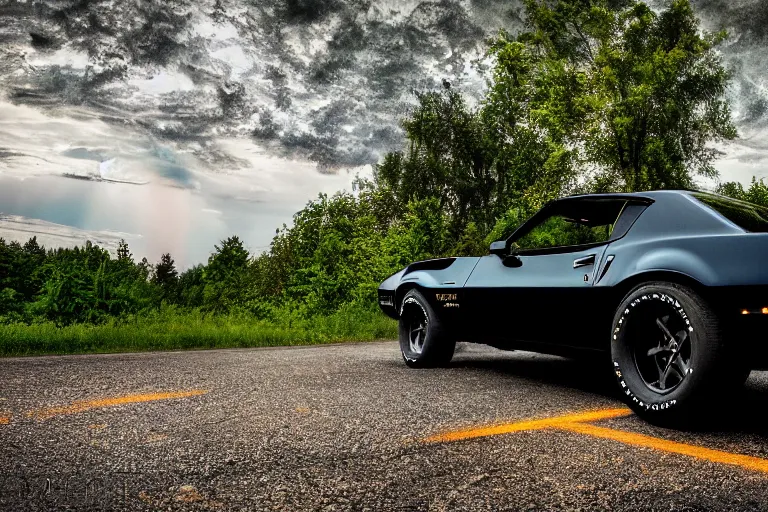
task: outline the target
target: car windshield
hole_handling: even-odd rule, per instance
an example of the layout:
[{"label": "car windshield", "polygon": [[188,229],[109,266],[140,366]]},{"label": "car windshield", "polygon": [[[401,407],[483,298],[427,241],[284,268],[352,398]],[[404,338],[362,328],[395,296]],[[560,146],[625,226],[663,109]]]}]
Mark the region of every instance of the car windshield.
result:
[{"label": "car windshield", "polygon": [[738,226],[749,232],[756,232],[763,233],[768,232],[768,208],[763,207],[746,201],[742,201],[708,193],[693,193],[692,195],[698,200]]}]

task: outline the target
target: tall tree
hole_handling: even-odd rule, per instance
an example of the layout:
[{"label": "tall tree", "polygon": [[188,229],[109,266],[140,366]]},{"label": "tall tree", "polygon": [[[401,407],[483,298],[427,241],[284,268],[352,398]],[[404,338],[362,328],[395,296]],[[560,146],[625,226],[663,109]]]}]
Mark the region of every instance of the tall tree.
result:
[{"label": "tall tree", "polygon": [[[545,52],[539,53],[533,45],[513,39],[503,32],[499,39],[494,42],[489,51],[496,61],[491,84],[481,112],[488,139],[493,149],[495,174],[498,181],[498,189],[502,194],[499,200],[506,199],[505,209],[522,204],[529,212],[541,206],[545,202],[560,196],[573,188],[577,171],[574,159],[575,150],[568,146],[564,130],[578,116],[575,106],[568,101],[562,101],[563,106],[553,111],[563,119],[549,120],[544,117],[541,103],[547,100],[547,95],[571,94],[580,87],[574,75],[550,63]],[[495,218],[504,213],[496,211]]]},{"label": "tall tree", "polygon": [[152,274],[152,282],[160,287],[161,291],[161,300],[175,300],[177,296],[178,285],[179,283],[178,272],[175,266],[175,262],[169,253],[166,253],[161,256],[161,260],[155,265]]},{"label": "tall tree", "polygon": [[205,305],[208,309],[220,311],[228,309],[242,299],[242,294],[246,285],[245,277],[250,256],[239,237],[233,236],[222,241],[220,245],[215,245],[215,251],[209,258],[207,266],[203,270],[204,294]]},{"label": "tall tree", "polygon": [[166,253],[161,256],[161,260],[155,266],[153,276],[153,282],[165,288],[173,286],[176,282],[178,277],[178,273],[176,269],[174,260],[169,253]]},{"label": "tall tree", "polygon": [[490,227],[493,222],[496,199],[501,196],[496,186],[501,182],[493,174],[493,159],[485,140],[484,130],[478,113],[470,109],[460,93],[449,88],[439,92],[417,93],[418,105],[402,123],[408,140],[408,147],[404,153],[389,154],[376,169],[377,182],[392,189],[404,208],[408,201],[436,198],[446,213],[450,214],[457,236],[468,222],[473,221],[484,227]]},{"label": "tall tree", "polygon": [[498,61],[494,82],[489,95],[489,107],[492,111],[508,113],[515,121],[529,127],[549,145],[561,148],[551,153],[578,167],[582,186],[589,177],[589,186],[598,191],[691,188],[697,175],[711,177],[717,174],[713,164],[717,154],[710,143],[736,138],[736,132],[725,95],[729,77],[715,48],[725,39],[725,33],[703,34],[688,0],[675,0],[658,15],[642,2],[622,2],[602,0],[526,0],[529,30],[516,38],[503,33],[491,48]]},{"label": "tall tree", "polygon": [[132,254],[129,249],[128,243],[123,238],[118,242],[117,257],[118,261],[132,261]]}]

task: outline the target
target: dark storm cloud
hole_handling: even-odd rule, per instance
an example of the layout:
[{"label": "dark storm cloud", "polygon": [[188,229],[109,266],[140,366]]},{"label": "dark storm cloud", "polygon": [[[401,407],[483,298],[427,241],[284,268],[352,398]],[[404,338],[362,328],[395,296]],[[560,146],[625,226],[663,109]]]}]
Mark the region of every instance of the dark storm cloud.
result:
[{"label": "dark storm cloud", "polygon": [[764,43],[768,34],[768,10],[763,0],[747,0],[743,1],[733,0],[694,0],[693,5],[700,15],[710,24],[718,28],[733,29],[734,35],[739,37],[739,44],[743,45]]},{"label": "dark storm cloud", "polygon": [[[70,2],[21,2],[9,0],[0,5],[0,19],[4,24],[13,19],[17,20],[16,42],[27,41],[35,50],[46,51],[58,49],[65,45],[88,54],[92,67],[76,80],[66,75],[66,70],[53,70],[47,78],[44,70],[35,78],[42,82],[73,81],[77,84],[64,99],[68,101],[83,101],[93,90],[124,77],[131,67],[148,65],[165,66],[175,62],[181,53],[189,50],[181,39],[192,16],[192,3],[179,0],[166,0],[154,4],[150,2],[116,2],[112,0],[78,0]],[[41,86],[41,93],[62,92],[47,90]]]},{"label": "dark storm cloud", "polygon": [[[218,136],[250,137],[276,155],[310,158],[329,171],[341,166],[375,163],[387,151],[399,148],[403,141],[399,120],[413,103],[412,91],[437,88],[444,78],[470,97],[480,97],[483,79],[463,74],[468,61],[481,55],[485,39],[504,27],[513,31],[522,27],[521,1],[502,0],[380,0],[84,0],[28,2],[0,1],[0,73],[0,85],[15,102],[46,108],[76,104],[109,120],[134,127],[161,140],[194,144],[192,151],[208,162],[233,163],[211,141]],[[765,123],[768,116],[763,51],[768,33],[768,12],[763,1],[694,0],[694,5],[708,30],[728,29],[733,36],[722,52],[734,75],[733,104],[741,127]],[[193,88],[159,93],[151,97],[138,95],[132,80],[176,72],[189,80]],[[89,65],[78,67],[56,63],[29,65],[29,53],[43,59],[63,51],[84,52]],[[238,59],[248,59],[246,69],[238,68]],[[225,38],[210,33],[229,33]],[[664,0],[652,1],[658,8]]]},{"label": "dark storm cloud", "polygon": [[[337,28],[329,34],[326,51],[311,63],[305,77],[315,89],[338,87],[346,89],[357,102],[357,107],[351,108],[349,103],[334,102],[323,110],[313,113],[312,132],[287,135],[286,145],[310,148],[311,155],[325,165],[356,165],[376,162],[381,154],[398,146],[403,138],[392,139],[392,133],[398,130],[397,117],[405,109],[401,102],[404,92],[434,86],[437,77],[424,69],[430,60],[459,71],[463,68],[469,53],[480,48],[485,31],[472,20],[469,12],[458,2],[444,1],[416,3],[396,22],[370,15],[373,4],[349,4],[342,10]],[[386,119],[376,120],[389,130],[381,130],[382,126],[370,129],[365,122],[383,111],[390,113]],[[354,132],[344,132],[343,124],[354,126]]]},{"label": "dark storm cloud", "polygon": [[[729,37],[722,49],[725,63],[732,73],[731,101],[740,131],[744,134],[749,134],[768,125],[768,95],[766,87],[768,83],[768,58],[764,49],[768,41],[768,9],[764,0],[694,0],[693,5],[707,30],[728,30]],[[749,156],[739,157],[742,162],[753,161]]]},{"label": "dark storm cloud", "polygon": [[[385,2],[350,0],[264,0],[249,2],[230,0],[201,1],[75,0],[30,3],[6,2],[0,6],[0,22],[15,18],[16,44],[26,43],[44,56],[62,48],[86,53],[89,65],[84,69],[58,65],[27,67],[21,78],[11,76],[24,62],[3,69],[3,80],[14,101],[38,106],[79,105],[104,114],[105,118],[132,125],[159,138],[177,141],[202,141],[216,134],[251,135],[255,140],[264,141],[278,154],[302,156],[317,161],[324,169],[377,162],[381,154],[398,146],[402,140],[397,121],[407,107],[409,91],[432,87],[446,76],[460,88],[465,62],[482,51],[484,38],[506,23],[501,17],[492,25],[476,18],[466,5],[456,0]],[[150,74],[173,69],[190,78],[196,90],[162,94],[162,100],[148,106],[133,99],[127,81],[138,74]],[[252,70],[236,73],[230,66],[211,55],[226,43],[208,40],[194,31],[196,23],[223,29],[229,24],[237,30],[236,44],[253,60]],[[485,0],[478,13],[508,11],[509,2]],[[315,54],[308,61],[303,55],[310,50]]]},{"label": "dark storm cloud", "polygon": [[59,33],[71,44],[86,51],[95,61],[108,63],[117,60],[136,65],[148,64],[167,65],[186,49],[180,38],[192,16],[193,2],[182,0],[164,0],[160,2],[116,2],[112,0],[77,0],[60,6],[60,2],[36,2],[37,17],[50,21],[59,29]]},{"label": "dark storm cloud", "polygon": [[291,23],[312,23],[320,20],[330,14],[344,9],[344,3],[339,0],[286,0],[281,9],[281,13],[286,20]]}]

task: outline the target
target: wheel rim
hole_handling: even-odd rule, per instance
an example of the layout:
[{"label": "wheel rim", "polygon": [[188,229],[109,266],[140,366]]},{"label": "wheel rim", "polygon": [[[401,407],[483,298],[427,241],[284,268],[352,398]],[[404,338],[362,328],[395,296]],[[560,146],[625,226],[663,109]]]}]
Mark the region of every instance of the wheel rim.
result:
[{"label": "wheel rim", "polygon": [[425,313],[421,307],[416,306],[411,308],[410,320],[408,325],[409,347],[411,353],[422,354],[426,338],[428,321]]},{"label": "wheel rim", "polygon": [[667,394],[678,388],[693,371],[691,364],[692,354],[691,332],[685,320],[678,310],[665,303],[648,304],[638,308],[626,327],[627,331],[630,335],[635,362],[640,376],[648,388],[659,394]]}]

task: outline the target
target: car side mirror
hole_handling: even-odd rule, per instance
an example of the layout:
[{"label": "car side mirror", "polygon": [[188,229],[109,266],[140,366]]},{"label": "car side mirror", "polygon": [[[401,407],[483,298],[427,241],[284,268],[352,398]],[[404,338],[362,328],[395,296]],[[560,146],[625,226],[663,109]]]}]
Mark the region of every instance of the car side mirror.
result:
[{"label": "car side mirror", "polygon": [[496,241],[491,243],[490,248],[490,254],[493,254],[503,258],[508,254],[507,244],[506,241]]},{"label": "car side mirror", "polygon": [[522,266],[523,264],[522,260],[515,254],[510,254],[505,256],[504,255],[502,262],[505,267],[518,268]]},{"label": "car side mirror", "polygon": [[523,263],[521,259],[517,256],[517,247],[515,246],[512,248],[508,247],[506,241],[495,241],[490,246],[490,253],[500,257],[504,266],[514,268],[521,267]]}]

